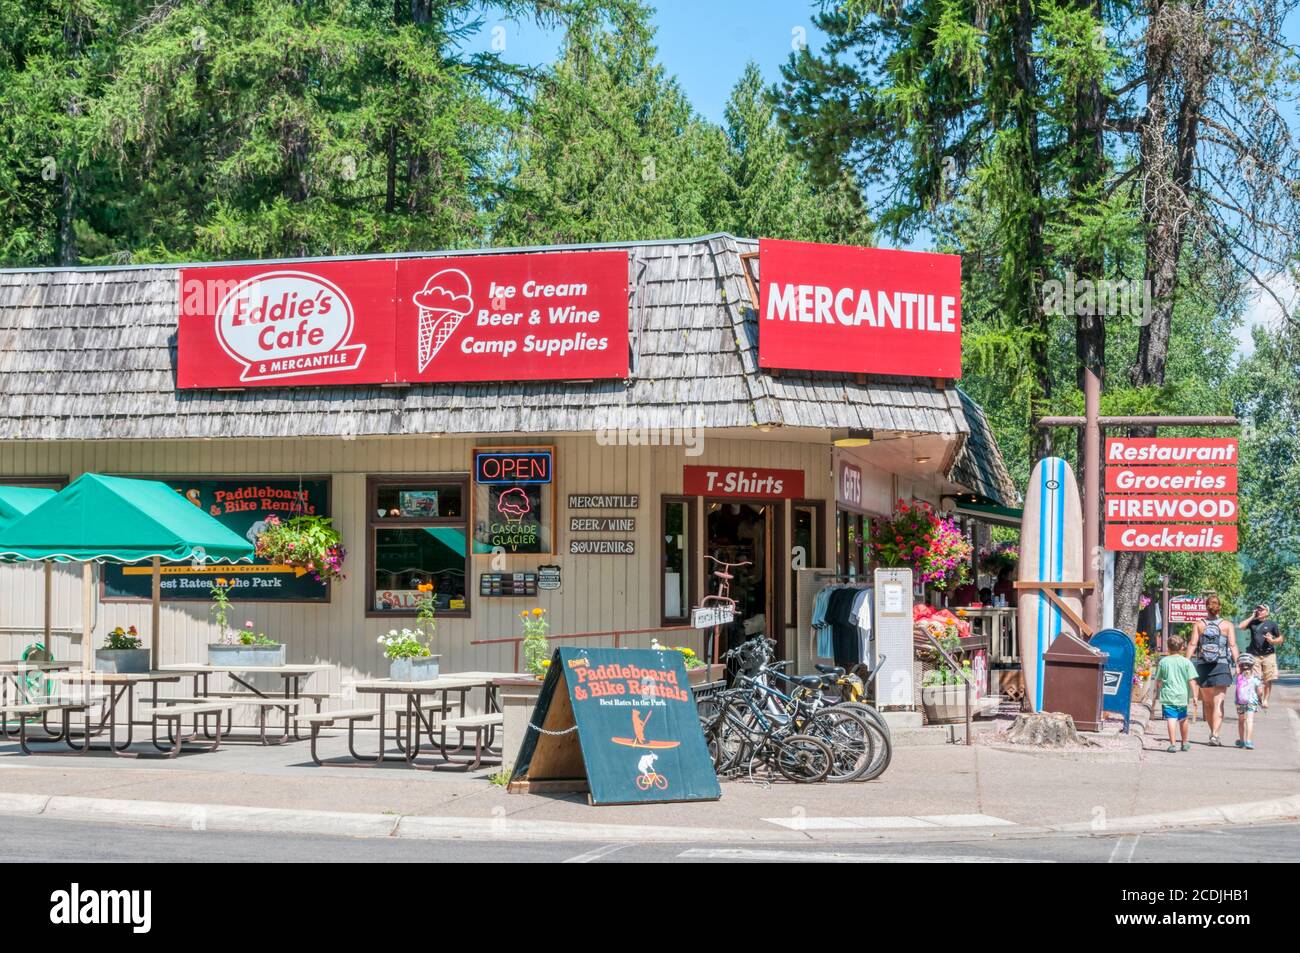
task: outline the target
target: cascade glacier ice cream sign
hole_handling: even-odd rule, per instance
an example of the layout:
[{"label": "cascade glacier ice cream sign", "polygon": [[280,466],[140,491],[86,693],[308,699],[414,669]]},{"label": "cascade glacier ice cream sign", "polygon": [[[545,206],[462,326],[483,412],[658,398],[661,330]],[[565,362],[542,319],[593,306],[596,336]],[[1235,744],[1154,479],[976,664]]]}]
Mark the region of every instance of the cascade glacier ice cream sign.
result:
[{"label": "cascade glacier ice cream sign", "polygon": [[227,388],[423,382],[458,382],[620,378],[628,375],[628,260],[625,252],[568,253],[292,263],[181,269],[178,344],[178,386],[184,388]]},{"label": "cascade glacier ice cream sign", "polygon": [[763,239],[759,250],[759,365],[768,368],[955,378],[961,377],[961,269],[959,256]]}]

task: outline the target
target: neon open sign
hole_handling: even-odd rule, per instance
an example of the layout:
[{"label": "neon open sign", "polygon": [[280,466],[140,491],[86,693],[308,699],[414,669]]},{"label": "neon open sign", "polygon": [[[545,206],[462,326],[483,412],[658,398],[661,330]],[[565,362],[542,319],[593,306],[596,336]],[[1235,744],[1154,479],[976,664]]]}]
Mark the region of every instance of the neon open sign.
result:
[{"label": "neon open sign", "polygon": [[548,484],[552,482],[552,451],[510,451],[506,452],[475,452],[475,481],[480,484],[497,485]]}]

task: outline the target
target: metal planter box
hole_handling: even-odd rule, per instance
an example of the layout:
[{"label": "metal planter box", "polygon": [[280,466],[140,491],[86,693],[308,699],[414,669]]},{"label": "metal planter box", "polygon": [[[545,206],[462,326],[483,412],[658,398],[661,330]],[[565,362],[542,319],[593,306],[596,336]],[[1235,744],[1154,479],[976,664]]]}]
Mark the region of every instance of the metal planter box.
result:
[{"label": "metal planter box", "polygon": [[285,644],[268,645],[216,644],[208,644],[208,664],[216,666],[245,667],[249,668],[269,666],[283,666],[285,662]]},{"label": "metal planter box", "polygon": [[141,649],[99,649],[95,651],[95,671],[104,673],[125,674],[148,673],[151,669],[151,649],[139,648]]},{"label": "metal planter box", "polygon": [[390,678],[397,682],[408,682],[427,681],[437,678],[439,674],[439,654],[426,657],[414,658],[398,658],[390,661]]}]

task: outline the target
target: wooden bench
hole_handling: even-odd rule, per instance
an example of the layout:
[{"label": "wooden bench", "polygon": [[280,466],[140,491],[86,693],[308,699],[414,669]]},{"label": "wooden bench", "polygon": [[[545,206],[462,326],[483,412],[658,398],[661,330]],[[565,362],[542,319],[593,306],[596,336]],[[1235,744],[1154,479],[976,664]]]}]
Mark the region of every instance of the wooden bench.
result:
[{"label": "wooden bench", "polygon": [[348,742],[350,754],[362,765],[342,765],[335,763],[328,766],[363,766],[377,763],[383,759],[382,749],[378,759],[367,758],[359,755],[355,750],[355,724],[360,721],[369,721],[379,716],[380,712],[378,708],[357,708],[297,715],[296,723],[310,726],[310,750],[313,761],[319,766],[326,766],[326,762],[322,761],[317,750],[317,741],[322,727],[330,727],[337,721],[346,721],[348,728]]},{"label": "wooden bench", "polygon": [[70,714],[78,711],[85,712],[89,706],[89,702],[64,699],[47,699],[43,701],[20,703],[15,702],[3,704],[0,708],[0,720],[6,719],[10,714],[18,716],[18,734],[20,749],[25,756],[33,754],[28,744],[29,740],[26,732],[27,716],[39,716],[43,719],[55,710],[61,714],[61,733],[53,738],[42,739],[56,741],[63,739],[80,754],[85,754],[89,749],[90,732],[88,726],[84,734],[82,748],[78,749],[72,745],[70,733]]},{"label": "wooden bench", "polygon": [[481,766],[484,750],[490,748],[497,728],[504,725],[504,714],[500,712],[491,712],[483,714],[458,717],[444,720],[439,726],[443,732],[444,749],[446,732],[455,731],[460,733],[461,741],[456,750],[463,746],[465,734],[474,734],[474,758],[470,761],[461,761],[445,755],[448,761],[464,765],[469,771]]},{"label": "wooden bench", "polygon": [[[208,696],[177,696],[161,697],[156,700],[160,704],[197,704],[216,703],[221,704],[224,710],[232,710],[237,706],[244,705],[257,708],[259,735],[262,744],[282,744],[287,741],[292,728],[291,716],[295,715],[302,699],[270,696],[260,696],[254,693],[214,693]],[[282,709],[285,713],[285,721],[283,734],[278,741],[273,741],[267,737],[267,712],[273,709]],[[204,734],[211,736],[207,731],[205,718]],[[233,717],[227,728],[233,728]]]},{"label": "wooden bench", "polygon": [[[188,740],[181,731],[181,720],[189,715],[195,717],[196,729],[198,716],[215,716],[215,736],[211,746],[199,746],[204,750],[215,751],[220,745],[222,737],[222,712],[229,716],[233,706],[229,701],[202,699],[187,701],[178,699],[158,698],[153,708],[139,708],[136,713],[140,719],[151,723],[153,727],[153,743],[158,749],[166,752],[170,759],[179,755],[186,740],[193,741],[193,734]],[[158,722],[165,722],[171,743],[170,749],[159,742],[157,736]]]}]

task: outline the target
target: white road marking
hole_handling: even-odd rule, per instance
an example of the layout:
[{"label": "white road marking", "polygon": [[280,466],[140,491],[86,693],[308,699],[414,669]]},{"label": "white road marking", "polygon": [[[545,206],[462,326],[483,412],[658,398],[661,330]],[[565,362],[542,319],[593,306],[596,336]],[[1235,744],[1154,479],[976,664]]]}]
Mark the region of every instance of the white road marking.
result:
[{"label": "white road marking", "polygon": [[1140,835],[1124,835],[1119,838],[1109,858],[1108,863],[1131,863],[1140,839]]},{"label": "white road marking", "polygon": [[782,818],[764,818],[766,822],[792,830],[800,831],[819,830],[854,830],[981,827],[996,826],[1014,826],[1014,822],[985,814],[953,814],[945,815],[836,817],[832,816],[797,816]]},{"label": "white road marking", "polygon": [[590,863],[629,846],[628,844],[607,844],[602,846],[564,860],[562,863]]},{"label": "white road marking", "polygon": [[945,863],[973,864],[978,863],[1049,863],[1053,861],[1028,861],[1017,858],[1009,858],[962,855],[916,855],[802,851],[767,849],[723,848],[694,848],[679,853],[678,858],[744,861],[766,861],[828,863],[894,863],[898,864]]}]

